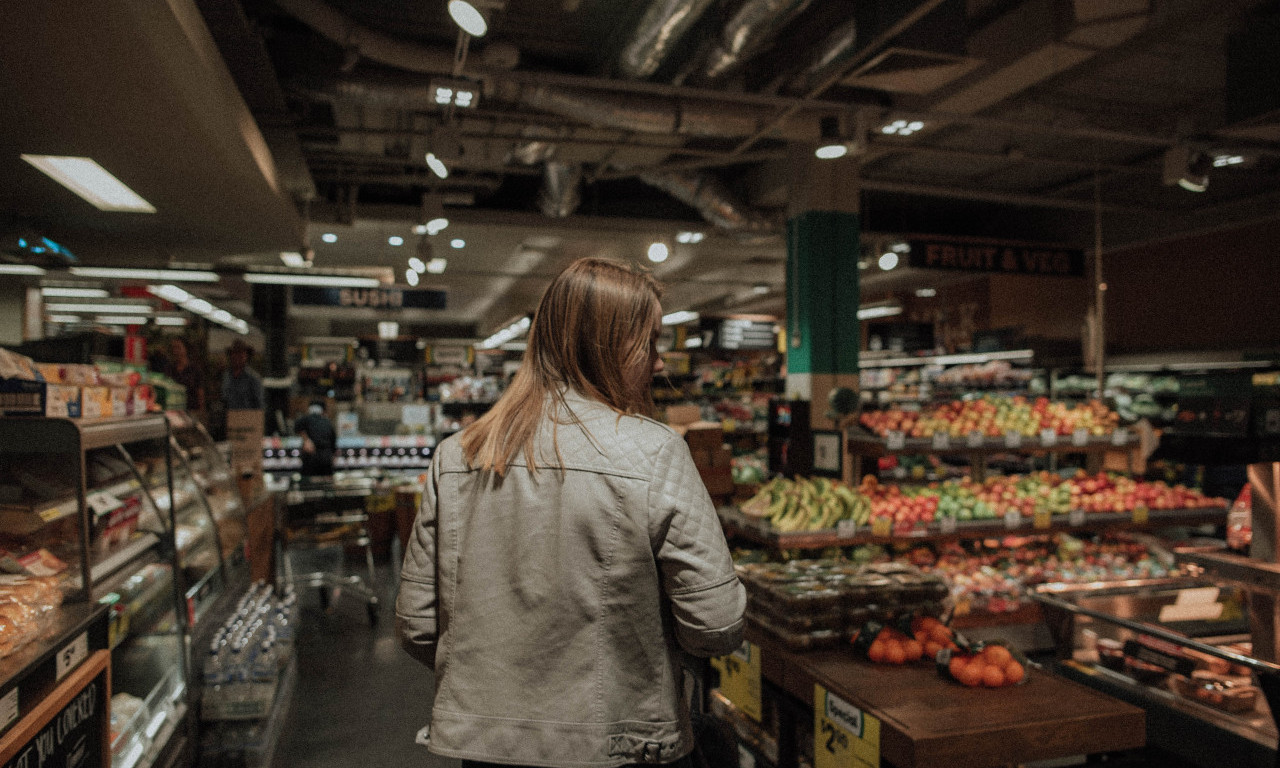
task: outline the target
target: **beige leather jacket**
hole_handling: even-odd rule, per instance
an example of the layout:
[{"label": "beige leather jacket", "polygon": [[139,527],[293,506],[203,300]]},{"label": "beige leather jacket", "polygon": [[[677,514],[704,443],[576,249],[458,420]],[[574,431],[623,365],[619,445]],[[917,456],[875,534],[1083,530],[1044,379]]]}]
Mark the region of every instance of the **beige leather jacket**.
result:
[{"label": "beige leather jacket", "polygon": [[[699,656],[724,655],[740,646],[745,593],[735,574],[720,523],[683,439],[663,424],[641,417],[626,417],[570,391],[565,399],[582,426],[562,415],[542,429],[537,442],[538,472],[530,473],[521,454],[503,479],[468,468],[457,438],[445,439],[438,448],[402,569],[396,614],[403,647],[436,672],[436,692],[428,745],[437,755],[539,766],[611,766],[672,762],[693,749],[677,654],[680,648]],[[557,469],[554,432],[565,470]]]}]

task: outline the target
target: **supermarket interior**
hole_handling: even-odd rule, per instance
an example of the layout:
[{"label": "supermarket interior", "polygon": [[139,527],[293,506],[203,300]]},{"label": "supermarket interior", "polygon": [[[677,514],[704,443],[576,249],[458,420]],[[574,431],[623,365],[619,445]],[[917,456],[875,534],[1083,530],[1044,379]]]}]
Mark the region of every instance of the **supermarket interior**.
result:
[{"label": "supermarket interior", "polygon": [[180,0],[123,3],[11,0],[0,22],[0,561],[0,766],[111,768],[459,765],[417,743],[431,716],[434,675],[399,647],[394,608],[401,568],[438,445],[490,411],[519,370],[541,294],[564,268],[585,256],[623,260],[652,273],[664,290],[652,416],[684,438],[748,595],[742,647],[711,662],[693,696],[701,734],[729,748],[706,765],[746,768],[1085,766],[1280,766],[1280,1],[1254,0]]}]

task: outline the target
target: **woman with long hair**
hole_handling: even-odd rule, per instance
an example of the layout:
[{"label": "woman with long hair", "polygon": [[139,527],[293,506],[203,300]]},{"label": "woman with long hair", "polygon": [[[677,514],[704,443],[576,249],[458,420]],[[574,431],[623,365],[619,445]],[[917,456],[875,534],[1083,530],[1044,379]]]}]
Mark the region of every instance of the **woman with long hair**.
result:
[{"label": "woman with long hair", "polygon": [[745,601],[715,511],[685,443],[673,430],[649,418],[651,377],[663,367],[655,345],[661,329],[660,288],[651,275],[610,260],[589,257],[573,263],[549,285],[534,316],[522,365],[501,400],[481,419],[438,446],[402,569],[396,612],[402,645],[435,672],[436,690],[427,746],[439,755],[462,758],[464,767],[492,765],[616,767],[679,762],[694,747],[678,654],[682,651],[707,658],[739,647]]}]

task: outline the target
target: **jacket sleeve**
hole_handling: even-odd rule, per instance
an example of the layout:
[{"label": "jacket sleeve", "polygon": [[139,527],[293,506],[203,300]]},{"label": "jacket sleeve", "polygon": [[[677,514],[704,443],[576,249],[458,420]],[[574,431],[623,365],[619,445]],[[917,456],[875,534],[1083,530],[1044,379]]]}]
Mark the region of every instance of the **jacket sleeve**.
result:
[{"label": "jacket sleeve", "polygon": [[422,503],[412,530],[401,570],[399,589],[396,602],[396,630],[402,647],[413,657],[434,671],[437,642],[437,589],[436,585],[438,472],[438,462],[433,462],[422,498]]},{"label": "jacket sleeve", "polygon": [[656,457],[655,472],[649,489],[650,533],[665,593],[671,602],[677,640],[683,649],[694,655],[706,657],[726,654],[738,648],[742,640],[743,616],[746,601],[745,590],[737,578],[723,532],[713,504],[684,441],[674,436],[664,444]]}]

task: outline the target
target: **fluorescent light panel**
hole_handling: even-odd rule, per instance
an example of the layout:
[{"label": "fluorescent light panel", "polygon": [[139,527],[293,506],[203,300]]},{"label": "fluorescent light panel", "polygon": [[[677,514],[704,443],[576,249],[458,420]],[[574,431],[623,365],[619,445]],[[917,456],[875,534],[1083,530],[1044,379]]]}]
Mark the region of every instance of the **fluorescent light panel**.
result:
[{"label": "fluorescent light panel", "polygon": [[54,302],[45,304],[45,309],[50,312],[108,313],[151,314],[154,310],[149,304],[101,303],[74,303]]},{"label": "fluorescent light panel", "polygon": [[857,317],[859,320],[879,318],[894,316],[901,314],[904,310],[899,306],[876,306],[872,307],[860,308],[857,312]]},{"label": "fluorescent light panel", "polygon": [[217,273],[211,271],[195,270],[148,269],[91,267],[72,267],[68,270],[75,276],[128,280],[142,280],[215,283],[220,279]]},{"label": "fluorescent light panel", "polygon": [[85,157],[22,154],[21,158],[102,211],[155,213],[157,209],[92,159]]},{"label": "fluorescent light panel", "polygon": [[662,325],[675,325],[693,321],[699,319],[699,313],[688,311],[678,311],[662,316]]},{"label": "fluorescent light panel", "polygon": [[30,275],[37,276],[45,274],[45,269],[34,265],[20,264],[6,264],[0,263],[0,274],[15,275]]},{"label": "fluorescent light panel", "polygon": [[247,282],[253,284],[264,284],[355,288],[370,288],[380,286],[380,281],[375,278],[341,275],[293,274],[282,273],[245,273],[242,278]]},{"label": "fluorescent light panel", "polygon": [[114,316],[99,316],[95,317],[94,322],[99,324],[110,325],[145,325],[148,320],[144,317],[126,315],[116,315]]},{"label": "fluorescent light panel", "polygon": [[107,290],[100,288],[66,287],[60,286],[46,286],[41,288],[41,295],[47,298],[106,298],[110,295]]}]

